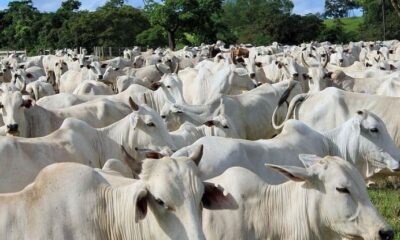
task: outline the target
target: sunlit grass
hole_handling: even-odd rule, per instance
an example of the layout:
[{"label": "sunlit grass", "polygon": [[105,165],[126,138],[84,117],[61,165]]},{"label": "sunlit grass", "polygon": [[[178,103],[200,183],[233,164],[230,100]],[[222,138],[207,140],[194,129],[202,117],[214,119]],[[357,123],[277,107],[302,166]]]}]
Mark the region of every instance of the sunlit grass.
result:
[{"label": "sunlit grass", "polygon": [[368,191],[371,199],[373,203],[386,220],[388,222],[395,232],[395,240],[400,240],[400,190],[386,189],[369,189]]}]

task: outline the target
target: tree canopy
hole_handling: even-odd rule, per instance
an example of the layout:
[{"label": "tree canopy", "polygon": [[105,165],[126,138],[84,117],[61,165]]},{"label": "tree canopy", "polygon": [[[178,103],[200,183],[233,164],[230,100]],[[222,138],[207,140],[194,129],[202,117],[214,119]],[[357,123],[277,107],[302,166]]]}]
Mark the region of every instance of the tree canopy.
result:
[{"label": "tree canopy", "polygon": [[[218,39],[230,44],[239,43],[251,43],[257,45],[264,45],[276,41],[286,44],[297,44],[314,40],[339,42],[382,39],[383,15],[382,9],[386,9],[385,18],[386,34],[388,38],[400,38],[399,4],[398,0],[326,0],[325,13],[321,14],[311,14],[304,16],[293,14],[293,0],[145,0],[144,9],[138,9],[128,5],[126,0],[109,0],[94,11],[80,10],[81,2],[77,0],[66,0],[62,1],[60,8],[53,12],[39,12],[31,0],[10,1],[6,10],[0,10],[0,49],[26,49],[34,54],[40,49],[47,49],[85,47],[91,50],[94,46],[129,47],[136,45],[147,47],[168,46],[173,49],[185,45],[196,45],[214,42]],[[362,7],[364,14],[364,23],[356,33],[348,34],[344,32],[340,18],[347,16],[348,11],[357,7]],[[324,23],[323,17],[336,18],[334,26],[327,27]]]}]

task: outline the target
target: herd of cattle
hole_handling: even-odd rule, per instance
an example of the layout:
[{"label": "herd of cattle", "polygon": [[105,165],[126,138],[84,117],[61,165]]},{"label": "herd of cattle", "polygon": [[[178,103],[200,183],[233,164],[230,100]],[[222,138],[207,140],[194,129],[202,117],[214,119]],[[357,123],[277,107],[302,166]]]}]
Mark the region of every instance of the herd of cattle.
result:
[{"label": "herd of cattle", "polygon": [[395,234],[370,201],[366,189],[367,184],[400,175],[400,119],[396,113],[400,103],[400,40],[379,42],[361,42],[338,45],[314,42],[297,46],[284,46],[277,43],[261,47],[244,45],[226,48],[222,42],[174,51],[160,48],[143,52],[138,47],[124,50],[124,56],[102,61],[84,51],[80,54],[70,49],[58,50],[55,54],[30,57],[15,54],[1,59],[0,116],[0,234],[2,239],[239,239],[282,239],[286,240],[341,239],[392,240]]}]

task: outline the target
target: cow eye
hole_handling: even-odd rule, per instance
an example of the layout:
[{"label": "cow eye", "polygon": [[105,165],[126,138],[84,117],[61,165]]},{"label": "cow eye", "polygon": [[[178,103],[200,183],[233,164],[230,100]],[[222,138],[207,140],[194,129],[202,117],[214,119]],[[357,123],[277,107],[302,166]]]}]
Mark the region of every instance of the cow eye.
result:
[{"label": "cow eye", "polygon": [[164,201],[160,200],[162,199],[156,198],[155,201],[158,205],[163,206],[165,205]]},{"label": "cow eye", "polygon": [[348,194],[350,194],[350,192],[347,188],[343,187],[344,188],[337,187],[336,190],[341,193]]},{"label": "cow eye", "polygon": [[229,126],[225,125],[222,127],[225,129],[229,129]]},{"label": "cow eye", "polygon": [[371,127],[370,132],[374,133],[378,133],[379,132],[378,128],[372,128]]},{"label": "cow eye", "polygon": [[4,107],[4,105],[0,103],[0,109]]},{"label": "cow eye", "polygon": [[168,85],[165,87],[170,88],[172,87]]},{"label": "cow eye", "polygon": [[145,124],[150,127],[155,127],[155,124],[152,122]]}]

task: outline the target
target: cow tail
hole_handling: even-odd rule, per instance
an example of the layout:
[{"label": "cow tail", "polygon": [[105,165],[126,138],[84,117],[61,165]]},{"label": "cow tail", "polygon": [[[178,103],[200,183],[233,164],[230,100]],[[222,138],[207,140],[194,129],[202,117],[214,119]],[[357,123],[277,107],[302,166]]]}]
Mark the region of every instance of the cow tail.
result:
[{"label": "cow tail", "polygon": [[279,100],[278,104],[274,110],[272,117],[272,124],[275,130],[281,130],[288,119],[291,118],[297,105],[303,101],[307,98],[308,94],[306,93],[299,94],[294,97],[288,105],[288,110],[284,120],[280,125],[277,125],[276,120],[276,113],[279,108],[282,104],[286,102],[287,99],[290,94],[290,90],[294,87],[290,88],[290,86],[282,95],[280,100]]}]

